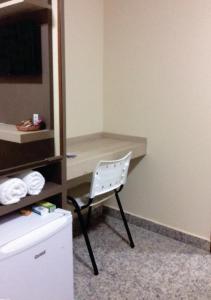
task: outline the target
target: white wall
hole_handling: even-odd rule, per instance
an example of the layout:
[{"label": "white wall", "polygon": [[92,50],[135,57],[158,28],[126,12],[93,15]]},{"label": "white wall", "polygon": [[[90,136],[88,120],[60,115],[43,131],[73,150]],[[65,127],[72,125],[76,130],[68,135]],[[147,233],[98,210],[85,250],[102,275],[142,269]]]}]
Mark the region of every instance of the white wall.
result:
[{"label": "white wall", "polygon": [[67,136],[70,137],[93,133],[102,131],[103,121],[103,62],[103,0],[65,0],[65,23],[66,63],[66,85],[67,107],[66,111],[67,119]]},{"label": "white wall", "polygon": [[144,136],[148,138],[148,154],[129,178],[128,185],[123,193],[124,205],[129,212],[204,238],[209,239],[211,227],[211,0],[205,0],[169,0],[105,0],[105,11],[104,100],[104,129],[118,133]]}]

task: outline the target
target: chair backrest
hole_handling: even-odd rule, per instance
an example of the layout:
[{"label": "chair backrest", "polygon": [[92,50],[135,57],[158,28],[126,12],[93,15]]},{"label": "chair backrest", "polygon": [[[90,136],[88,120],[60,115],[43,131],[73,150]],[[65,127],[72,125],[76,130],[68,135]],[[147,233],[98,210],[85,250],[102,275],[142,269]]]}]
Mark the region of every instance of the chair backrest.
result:
[{"label": "chair backrest", "polygon": [[94,198],[95,197],[119,188],[121,186],[125,184],[127,179],[128,170],[132,153],[133,152],[129,152],[127,155],[120,159],[111,161],[101,161],[98,163],[96,168],[93,174],[91,185],[90,194],[90,198]]}]

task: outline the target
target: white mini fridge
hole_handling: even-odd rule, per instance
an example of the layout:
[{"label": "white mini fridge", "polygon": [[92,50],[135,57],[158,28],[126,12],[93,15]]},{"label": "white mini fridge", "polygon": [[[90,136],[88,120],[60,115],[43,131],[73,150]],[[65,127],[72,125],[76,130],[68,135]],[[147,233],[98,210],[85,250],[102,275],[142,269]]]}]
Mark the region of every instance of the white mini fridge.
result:
[{"label": "white mini fridge", "polygon": [[0,218],[0,300],[73,300],[73,267],[72,244],[72,217],[70,212],[60,209],[56,209],[56,211],[45,216],[40,216],[34,213],[29,216],[21,216],[17,213],[7,217]]}]

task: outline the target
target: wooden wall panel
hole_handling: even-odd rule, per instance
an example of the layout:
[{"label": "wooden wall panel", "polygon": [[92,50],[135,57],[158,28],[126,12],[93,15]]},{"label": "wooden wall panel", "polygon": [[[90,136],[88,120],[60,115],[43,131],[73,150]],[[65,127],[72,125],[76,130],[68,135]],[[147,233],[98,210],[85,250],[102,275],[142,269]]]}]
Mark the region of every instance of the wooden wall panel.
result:
[{"label": "wooden wall panel", "polygon": [[0,170],[4,169],[11,168],[28,163],[37,161],[45,159],[49,157],[53,157],[54,155],[54,140],[52,139],[48,139],[48,140],[33,142],[25,144],[21,144],[4,141],[0,141]]}]

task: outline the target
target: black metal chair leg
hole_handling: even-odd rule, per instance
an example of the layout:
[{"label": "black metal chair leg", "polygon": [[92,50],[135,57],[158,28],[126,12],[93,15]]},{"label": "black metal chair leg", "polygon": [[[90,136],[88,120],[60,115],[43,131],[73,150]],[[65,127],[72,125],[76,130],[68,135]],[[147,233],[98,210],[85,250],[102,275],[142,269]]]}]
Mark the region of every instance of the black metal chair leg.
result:
[{"label": "black metal chair leg", "polygon": [[125,228],[127,232],[127,233],[130,243],[131,248],[134,248],[135,247],[130,231],[125,215],[123,210],[119,196],[117,191],[115,191],[115,195],[119,208],[121,215]]},{"label": "black metal chair leg", "polygon": [[81,227],[82,233],[83,233],[86,244],[89,254],[92,264],[95,276],[99,274],[97,266],[95,260],[91,245],[89,239],[86,228],[84,220],[80,210],[80,208],[74,198],[70,196],[68,196],[68,199],[71,200],[75,208],[76,214],[77,212],[79,222]]},{"label": "black metal chair leg", "polygon": [[90,218],[92,210],[92,206],[91,205],[88,209],[88,211],[86,219],[86,229],[88,230],[90,223]]},{"label": "black metal chair leg", "polygon": [[83,217],[80,211],[80,209],[76,209],[76,211],[78,215],[79,222],[82,230],[87,247],[92,264],[95,276],[99,274],[97,266],[95,260],[91,245],[89,239],[86,228],[84,222]]}]

